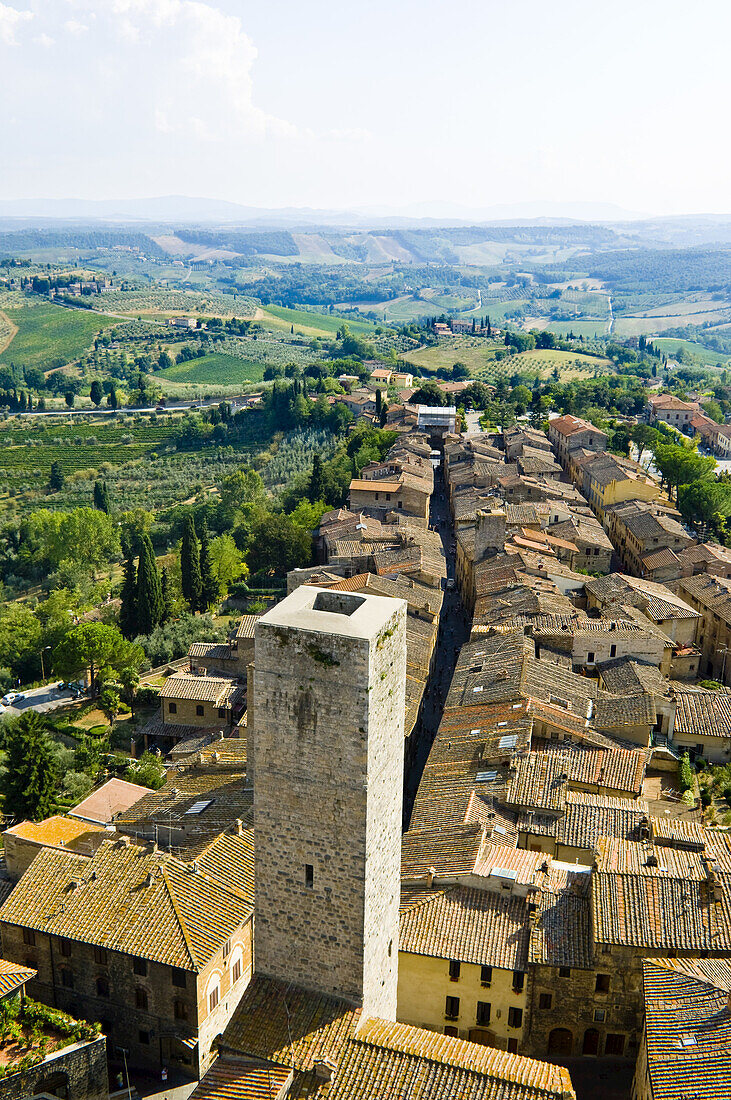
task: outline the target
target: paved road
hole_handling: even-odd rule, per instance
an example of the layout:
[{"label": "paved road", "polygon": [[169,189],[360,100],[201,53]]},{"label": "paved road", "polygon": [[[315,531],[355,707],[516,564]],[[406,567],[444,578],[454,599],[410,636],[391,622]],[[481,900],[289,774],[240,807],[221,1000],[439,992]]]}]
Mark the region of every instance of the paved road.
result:
[{"label": "paved road", "polygon": [[[418,739],[414,760],[407,777],[405,792],[405,818],[407,824],[420,778],[441,719],[459,650],[469,636],[468,622],[458,589],[445,589],[433,668],[425,694],[417,733]],[[440,466],[435,472],[435,485],[430,505],[430,526],[438,524],[446,554],[448,578],[454,578],[455,556],[451,549],[453,532],[442,471]]]},{"label": "paved road", "polygon": [[75,697],[69,690],[59,690],[57,686],[58,681],[38,688],[23,690],[23,700],[18,700],[6,709],[5,716],[14,717],[30,709],[43,713],[65,705],[73,701]]}]

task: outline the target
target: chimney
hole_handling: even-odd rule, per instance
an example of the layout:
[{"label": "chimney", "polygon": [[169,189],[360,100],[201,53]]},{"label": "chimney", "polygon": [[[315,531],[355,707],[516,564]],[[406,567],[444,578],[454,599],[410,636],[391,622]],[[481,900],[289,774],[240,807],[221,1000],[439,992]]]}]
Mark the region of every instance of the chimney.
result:
[{"label": "chimney", "polygon": [[320,1080],[324,1082],[331,1082],[335,1075],[337,1066],[331,1060],[323,1058],[314,1060],[314,1068],[315,1076]]},{"label": "chimney", "polygon": [[434,879],[436,875],[436,870],[433,866],[428,869],[427,874],[427,889],[433,889]]}]

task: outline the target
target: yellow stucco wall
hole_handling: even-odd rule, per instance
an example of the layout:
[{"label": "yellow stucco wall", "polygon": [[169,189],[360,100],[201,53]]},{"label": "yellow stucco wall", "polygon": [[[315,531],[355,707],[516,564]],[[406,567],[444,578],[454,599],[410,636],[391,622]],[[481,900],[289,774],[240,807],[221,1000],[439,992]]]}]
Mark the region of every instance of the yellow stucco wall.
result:
[{"label": "yellow stucco wall", "polygon": [[[460,1037],[468,1038],[470,1030],[482,1026],[477,1024],[477,1001],[491,1004],[490,1023],[483,1029],[491,1032],[494,1037],[492,1045],[507,1050],[509,1039],[517,1039],[519,1051],[524,1028],[508,1027],[509,1007],[522,1008],[524,1026],[526,1022],[526,977],[523,992],[518,994],[513,991],[513,971],[493,967],[491,984],[485,987],[481,982],[481,966],[462,962],[459,980],[451,981],[449,975],[449,960],[403,952],[399,952],[399,960],[397,1017],[399,1021],[443,1033],[446,1027],[457,1027]],[[459,1017],[455,1020],[445,1018],[446,996],[459,998]]]}]

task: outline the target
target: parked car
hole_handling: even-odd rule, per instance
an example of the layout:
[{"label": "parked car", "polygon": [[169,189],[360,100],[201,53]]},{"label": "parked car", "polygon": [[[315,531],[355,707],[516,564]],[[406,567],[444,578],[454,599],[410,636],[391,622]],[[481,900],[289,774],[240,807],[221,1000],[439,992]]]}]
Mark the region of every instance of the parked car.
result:
[{"label": "parked car", "polygon": [[19,693],[11,691],[2,697],[1,701],[3,705],[8,706],[12,705],[14,701],[18,698],[22,698]]}]

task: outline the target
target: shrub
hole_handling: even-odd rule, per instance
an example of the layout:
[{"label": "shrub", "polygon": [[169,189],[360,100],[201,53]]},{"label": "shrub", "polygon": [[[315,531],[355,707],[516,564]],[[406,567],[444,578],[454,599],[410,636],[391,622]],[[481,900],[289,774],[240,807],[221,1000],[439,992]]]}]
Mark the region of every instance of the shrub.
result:
[{"label": "shrub", "polygon": [[705,807],[710,806],[712,801],[712,797],[710,792],[707,787],[702,787],[700,793],[701,804]]},{"label": "shrub", "polygon": [[688,753],[685,753],[679,762],[678,769],[678,780],[681,793],[690,790],[693,785],[693,772],[691,767]]}]

